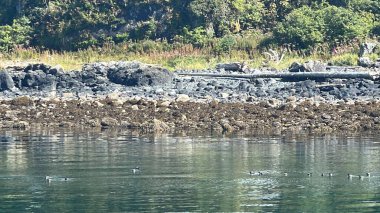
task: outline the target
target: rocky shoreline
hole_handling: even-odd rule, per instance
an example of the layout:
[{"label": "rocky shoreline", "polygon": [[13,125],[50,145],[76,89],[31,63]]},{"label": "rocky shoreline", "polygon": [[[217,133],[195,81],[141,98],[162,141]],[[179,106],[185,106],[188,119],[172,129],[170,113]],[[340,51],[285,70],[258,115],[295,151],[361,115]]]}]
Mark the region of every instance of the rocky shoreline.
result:
[{"label": "rocky shoreline", "polygon": [[[257,79],[250,81],[242,79],[222,79],[198,77],[181,77],[164,69],[135,62],[113,62],[111,63],[98,63],[85,65],[82,71],[65,72],[61,68],[38,64],[22,67],[10,67],[0,72],[0,128],[27,128],[37,126],[62,127],[110,128],[137,129],[146,132],[201,131],[232,132],[244,131],[273,130],[279,132],[294,131],[318,132],[351,131],[380,131],[380,84],[377,80],[357,79],[332,79],[322,82],[311,80],[287,82],[276,79]],[[206,71],[213,73],[231,73],[223,69]],[[249,70],[250,73],[260,72],[256,70]]]}]

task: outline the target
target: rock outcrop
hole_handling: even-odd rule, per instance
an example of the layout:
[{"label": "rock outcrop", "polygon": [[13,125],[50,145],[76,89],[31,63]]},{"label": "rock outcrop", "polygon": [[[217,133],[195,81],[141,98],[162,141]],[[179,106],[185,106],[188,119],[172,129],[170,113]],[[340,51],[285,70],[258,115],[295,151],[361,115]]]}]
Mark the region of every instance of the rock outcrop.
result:
[{"label": "rock outcrop", "polygon": [[326,71],[326,64],[319,61],[308,61],[303,64],[296,62],[293,63],[289,68],[289,72],[321,72]]}]

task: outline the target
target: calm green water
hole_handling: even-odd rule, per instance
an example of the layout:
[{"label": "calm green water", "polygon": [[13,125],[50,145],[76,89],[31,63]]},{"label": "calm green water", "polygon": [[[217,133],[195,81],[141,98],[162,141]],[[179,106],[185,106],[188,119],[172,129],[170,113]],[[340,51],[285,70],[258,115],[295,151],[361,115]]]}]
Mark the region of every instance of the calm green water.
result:
[{"label": "calm green water", "polygon": [[[380,138],[376,136],[327,136],[321,137],[305,136],[190,136],[143,136],[120,132],[73,132],[62,130],[55,131],[1,132],[0,141],[0,212],[137,212],[189,211],[230,212],[235,211],[256,212],[373,212],[380,211]],[[364,175],[370,171],[373,177],[360,180],[355,176],[351,181],[347,177],[347,173]],[[263,176],[249,176],[249,170],[261,171]],[[333,173],[333,177],[320,177],[321,172]],[[131,169],[139,165],[141,171],[134,174]],[[52,181],[46,181],[45,176],[52,176]],[[314,176],[307,176],[311,171]]]}]

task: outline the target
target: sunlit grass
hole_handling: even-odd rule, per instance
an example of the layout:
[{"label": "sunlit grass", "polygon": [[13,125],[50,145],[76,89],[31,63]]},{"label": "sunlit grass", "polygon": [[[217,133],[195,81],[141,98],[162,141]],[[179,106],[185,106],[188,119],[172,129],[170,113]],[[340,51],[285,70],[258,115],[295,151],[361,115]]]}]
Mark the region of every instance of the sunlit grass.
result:
[{"label": "sunlit grass", "polygon": [[345,54],[337,55],[332,56],[330,60],[331,64],[338,66],[356,66],[358,63],[359,57],[357,54],[349,53],[343,53]]},{"label": "sunlit grass", "polygon": [[[132,45],[112,45],[101,48],[91,48],[86,50],[72,51],[53,51],[19,48],[10,53],[0,55],[0,67],[19,65],[23,66],[29,63],[44,63],[53,66],[59,65],[65,70],[80,70],[84,64],[96,62],[123,61],[131,61],[136,60],[144,63],[162,66],[170,70],[190,70],[213,69],[218,63],[233,62],[246,62],[250,68],[257,68],[268,67],[283,70],[287,68],[294,62],[298,62],[302,63],[309,60],[318,60],[331,63],[334,65],[357,65],[358,57],[354,52],[343,53],[336,55],[326,54],[323,52],[318,52],[311,55],[307,55],[295,52],[287,52],[280,62],[272,61],[261,51],[256,49],[257,42],[248,42],[240,39],[238,47],[226,53],[214,53],[212,47],[207,47],[199,49],[187,44],[174,45],[170,46],[166,43],[160,43],[148,42]],[[373,60],[379,57],[376,53],[369,56]]]}]

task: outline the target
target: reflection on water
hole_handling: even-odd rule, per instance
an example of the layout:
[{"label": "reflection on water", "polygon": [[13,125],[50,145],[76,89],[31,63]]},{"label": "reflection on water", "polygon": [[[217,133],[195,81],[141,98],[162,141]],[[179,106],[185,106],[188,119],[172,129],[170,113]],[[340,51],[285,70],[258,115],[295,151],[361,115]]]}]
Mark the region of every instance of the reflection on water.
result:
[{"label": "reflection on water", "polygon": [[[380,140],[376,135],[366,136],[313,136],[309,135],[287,136],[267,136],[263,135],[241,136],[217,136],[139,135],[132,132],[111,132],[69,131],[62,129],[58,130],[9,131],[0,133],[0,212],[84,212],[167,211],[206,211],[303,212],[366,211],[371,212],[380,210]],[[347,178],[347,173],[364,176],[361,180],[355,175],[351,180]],[[264,175],[250,175],[249,171],[262,172]],[[332,173],[332,177],[321,177],[321,173]],[[134,167],[139,167],[140,171],[132,172]],[[371,172],[371,177],[365,177],[366,172]]]}]

